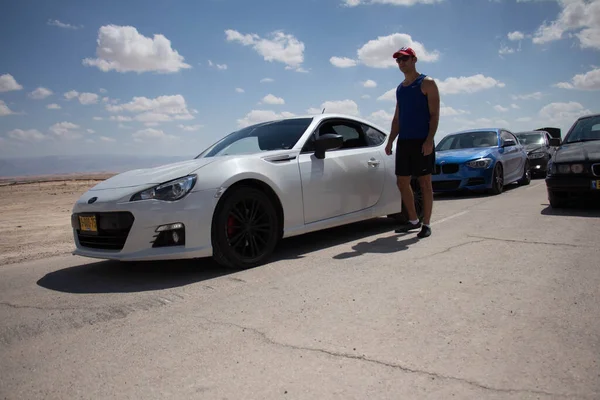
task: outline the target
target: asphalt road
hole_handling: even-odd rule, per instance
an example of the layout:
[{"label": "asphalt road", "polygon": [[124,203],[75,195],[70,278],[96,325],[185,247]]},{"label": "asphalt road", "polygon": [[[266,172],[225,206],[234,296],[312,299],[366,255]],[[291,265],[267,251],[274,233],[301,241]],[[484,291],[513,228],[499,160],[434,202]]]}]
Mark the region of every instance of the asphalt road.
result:
[{"label": "asphalt road", "polygon": [[558,213],[548,207],[543,181],[533,180],[530,186],[511,189],[499,196],[444,196],[436,198],[432,237],[419,241],[414,233],[397,235],[387,218],[285,240],[273,263],[250,270],[230,273],[206,261],[124,265],[66,256],[0,267],[0,399],[193,399],[600,399],[600,210],[576,209]]}]

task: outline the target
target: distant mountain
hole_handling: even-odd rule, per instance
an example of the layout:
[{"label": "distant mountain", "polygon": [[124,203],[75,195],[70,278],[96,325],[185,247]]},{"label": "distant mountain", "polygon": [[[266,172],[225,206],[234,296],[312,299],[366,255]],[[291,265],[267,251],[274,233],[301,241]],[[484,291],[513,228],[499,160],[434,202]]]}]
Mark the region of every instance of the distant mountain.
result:
[{"label": "distant mountain", "polygon": [[146,156],[124,155],[88,155],[84,156],[53,156],[10,158],[0,159],[0,177],[4,178],[18,176],[46,175],[103,172],[118,173],[140,168],[147,168],[191,159],[195,156]]}]

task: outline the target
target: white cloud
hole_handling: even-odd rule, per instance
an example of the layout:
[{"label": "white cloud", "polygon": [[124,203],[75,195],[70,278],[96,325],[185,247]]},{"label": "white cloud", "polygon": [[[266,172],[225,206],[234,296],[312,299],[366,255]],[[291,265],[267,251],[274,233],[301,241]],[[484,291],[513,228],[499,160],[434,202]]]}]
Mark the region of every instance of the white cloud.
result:
[{"label": "white cloud", "polygon": [[285,112],[277,113],[271,110],[252,110],[243,118],[237,120],[239,127],[246,127],[257,123],[269,121],[276,120],[284,118],[292,117],[295,115],[290,112]]},{"label": "white cloud", "polygon": [[396,92],[397,88],[392,88],[377,98],[377,100],[382,101],[396,101]]},{"label": "white cloud", "polygon": [[330,63],[335,66],[339,68],[346,68],[353,67],[357,65],[356,61],[350,58],[344,57],[337,57],[335,56],[330,58]]},{"label": "white cloud", "polygon": [[42,87],[39,87],[30,93],[29,92],[29,97],[33,99],[40,100],[45,98],[53,94],[54,93],[50,90],[46,88]]},{"label": "white cloud", "polygon": [[49,104],[45,107],[48,109],[57,109],[55,110],[61,109],[61,106],[55,103],[51,103],[53,104]]},{"label": "white cloud", "polygon": [[100,87],[99,92],[105,94],[103,93],[107,93],[107,90],[103,88],[101,88]]},{"label": "white cloud", "polygon": [[98,101],[99,96],[97,94],[93,93],[86,93],[88,92],[79,94],[78,98],[80,103],[84,105],[88,105],[97,103]]},{"label": "white cloud", "polygon": [[234,42],[238,42],[245,46],[250,46],[263,57],[265,61],[272,62],[274,61],[284,63],[287,67],[295,69],[300,72],[306,72],[300,67],[304,60],[304,55],[305,45],[293,35],[284,33],[283,31],[276,31],[271,33],[268,38],[262,38],[256,34],[242,34],[235,30],[229,29],[225,31],[227,41]]},{"label": "white cloud", "polygon": [[180,124],[176,126],[185,131],[192,132],[192,131],[196,131],[203,127],[204,126],[199,124],[193,125],[186,125]]},{"label": "white cloud", "polygon": [[441,117],[454,116],[465,114],[469,114],[469,112],[465,110],[460,109],[456,109],[452,107],[448,106],[441,106],[440,109],[440,115]]},{"label": "white cloud", "polygon": [[392,113],[389,113],[384,110],[379,110],[374,112],[369,115],[369,120],[371,120],[375,123],[381,126],[383,127],[381,128],[386,128],[391,126],[391,123],[394,116]]},{"label": "white cloud", "polygon": [[56,136],[60,138],[67,139],[75,139],[81,137],[81,136],[76,130],[80,129],[79,125],[69,122],[64,121],[59,123],[56,123],[49,128],[50,132],[51,132]]},{"label": "white cloud", "polygon": [[466,77],[463,76],[459,77],[451,77],[442,81],[437,79],[436,80],[439,90],[441,94],[473,93],[496,87],[503,88],[505,84],[491,77],[487,77],[481,74]]},{"label": "white cloud", "polygon": [[366,88],[372,88],[377,87],[377,83],[374,81],[369,79],[363,82],[362,81],[362,85]]},{"label": "white cloud", "polygon": [[349,115],[354,116],[358,116],[360,115],[357,103],[352,100],[346,99],[347,100],[333,101],[327,101],[323,102],[319,108],[311,108],[307,110],[307,114],[321,114],[325,108],[325,113],[336,113]]},{"label": "white cloud", "polygon": [[459,125],[457,130],[462,130],[466,129],[486,127],[499,127],[503,128],[510,129],[510,123],[504,119],[490,118],[484,118],[471,119],[459,118],[454,118],[454,122]]},{"label": "white cloud", "polygon": [[109,120],[113,121],[122,122],[128,122],[133,120],[133,118],[127,116],[123,116],[119,115],[117,116],[111,116],[110,115]]},{"label": "white cloud", "polygon": [[364,95],[362,95],[361,98],[364,99],[370,99],[371,97],[370,95],[366,94]]},{"label": "white cloud", "polygon": [[83,27],[82,25],[78,26],[72,25],[73,24],[64,23],[58,20],[49,20],[48,19],[47,24],[51,26],[55,26],[66,29],[71,29],[75,30],[79,29]]},{"label": "white cloud", "polygon": [[587,72],[584,74],[578,74],[573,77],[571,82],[561,82],[556,84],[557,87],[567,89],[592,90],[600,90],[600,67]]},{"label": "white cloud", "polygon": [[16,91],[20,90],[24,88],[19,84],[17,82],[14,77],[10,74],[2,74],[4,75],[0,75],[0,92]]},{"label": "white cloud", "polygon": [[579,117],[591,113],[590,109],[585,109],[582,104],[572,101],[570,102],[559,102],[551,103],[545,106],[539,111],[539,115],[543,120],[553,124],[569,124]]},{"label": "white cloud", "polygon": [[508,46],[501,46],[501,47],[498,52],[500,55],[511,54],[515,53],[515,49],[507,47]]},{"label": "white cloud", "polygon": [[565,36],[571,36],[566,33],[580,31],[573,35],[579,39],[581,48],[587,48],[600,49],[600,0],[557,0],[561,10],[556,20],[549,23],[545,22],[538,28],[533,37],[533,43],[539,44],[543,44],[561,39]]},{"label": "white cloud", "polygon": [[65,93],[64,92],[64,97],[68,100],[70,100],[77,97],[80,94],[77,91],[73,90],[70,91]]},{"label": "white cloud", "polygon": [[82,61],[85,66],[94,66],[105,72],[111,71],[144,73],[152,71],[160,73],[172,73],[192,67],[184,62],[184,57],[171,47],[171,43],[163,34],[154,34],[153,38],[147,37],[139,33],[135,27],[127,26],[106,25],[101,27],[98,32],[96,55],[95,59],[87,58]]},{"label": "white cloud", "polygon": [[104,136],[100,136],[99,138],[101,141],[108,142],[115,142],[116,140],[116,139]]},{"label": "white cloud", "polygon": [[209,66],[214,67],[220,70],[227,70],[228,68],[229,67],[225,64],[215,64],[210,60],[208,60]]},{"label": "white cloud", "polygon": [[526,37],[525,36],[522,32],[518,31],[514,31],[507,34],[508,39],[511,41],[517,41],[522,40]]},{"label": "white cloud", "polygon": [[14,129],[7,133],[7,137],[15,140],[32,142],[44,140],[45,136],[42,133],[35,129],[26,130],[18,129]]},{"label": "white cloud", "polygon": [[95,133],[96,132],[92,129],[86,129],[87,132],[91,134]]},{"label": "white cloud", "polygon": [[402,33],[396,33],[386,36],[380,36],[376,39],[370,40],[357,50],[358,61],[367,66],[375,68],[384,68],[397,67],[397,63],[392,56],[395,51],[404,46],[413,47],[419,61],[426,62],[434,62],[439,60],[440,54],[437,50],[430,51],[421,43],[412,39],[410,35]]},{"label": "white cloud", "polygon": [[543,97],[543,93],[542,93],[538,91],[533,93],[518,95],[512,95],[513,100],[527,100],[532,99],[539,100]]},{"label": "white cloud", "polygon": [[285,102],[283,98],[274,96],[275,95],[269,94],[262,99],[262,101],[263,103],[276,105],[281,105],[285,104]]},{"label": "white cloud", "polygon": [[516,109],[520,109],[520,107],[516,104],[512,103],[514,104],[509,105],[512,107],[510,108]]},{"label": "white cloud", "polygon": [[236,88],[236,90],[235,88],[236,92],[240,93],[244,93],[245,91],[244,89],[240,88]]},{"label": "white cloud", "polygon": [[136,142],[166,140],[176,139],[177,137],[173,135],[167,134],[162,130],[152,128],[148,128],[143,130],[140,130],[132,134],[132,136]]},{"label": "white cloud", "polygon": [[0,117],[9,115],[16,114],[16,113],[9,108],[3,100],[0,100]]},{"label": "white cloud", "polygon": [[355,7],[362,4],[366,5],[373,4],[380,4],[398,6],[412,6],[418,4],[431,4],[440,3],[445,0],[342,0],[343,5],[350,7]]},{"label": "white cloud", "polygon": [[496,105],[492,108],[495,108],[493,109],[499,112],[505,112],[509,111],[509,109],[500,105]]},{"label": "white cloud", "polygon": [[269,83],[274,82],[274,79],[270,78],[264,78],[259,81],[262,83]]},{"label": "white cloud", "polygon": [[124,112],[137,113],[133,118],[138,121],[148,123],[152,123],[165,122],[175,120],[190,120],[194,118],[187,106],[185,99],[182,95],[165,95],[152,99],[144,97],[134,97],[132,101],[128,103],[117,105],[106,105],[106,110],[112,113]]},{"label": "white cloud", "polygon": [[94,118],[93,116],[93,120],[99,121],[104,120],[102,119],[104,118],[100,117],[95,116]]}]

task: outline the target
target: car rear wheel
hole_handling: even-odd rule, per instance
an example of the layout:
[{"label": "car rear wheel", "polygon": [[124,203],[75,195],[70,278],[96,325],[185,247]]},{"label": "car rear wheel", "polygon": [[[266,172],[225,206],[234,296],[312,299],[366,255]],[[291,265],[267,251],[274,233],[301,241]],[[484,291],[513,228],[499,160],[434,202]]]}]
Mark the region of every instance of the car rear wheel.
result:
[{"label": "car rear wheel", "polygon": [[220,264],[226,267],[236,269],[246,269],[260,265],[267,261],[273,252],[280,237],[279,226],[276,209],[269,197],[263,192],[253,187],[239,186],[226,193],[215,213],[212,230],[213,258]]},{"label": "car rear wheel", "polygon": [[531,174],[530,165],[529,161],[526,161],[525,163],[523,175],[521,179],[517,182],[521,185],[529,185],[531,181],[532,177]]},{"label": "car rear wheel", "polygon": [[503,190],[504,186],[504,182],[503,169],[501,164],[497,163],[494,168],[492,178],[492,184],[491,193],[495,195],[501,194]]}]

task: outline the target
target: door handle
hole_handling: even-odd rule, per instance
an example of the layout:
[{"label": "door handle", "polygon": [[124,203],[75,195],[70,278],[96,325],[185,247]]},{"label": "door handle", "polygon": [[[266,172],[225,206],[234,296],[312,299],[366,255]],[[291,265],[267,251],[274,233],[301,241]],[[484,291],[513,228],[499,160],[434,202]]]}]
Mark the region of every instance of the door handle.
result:
[{"label": "door handle", "polygon": [[380,163],[381,162],[373,158],[372,158],[367,162],[369,166],[374,167],[378,166]]}]

